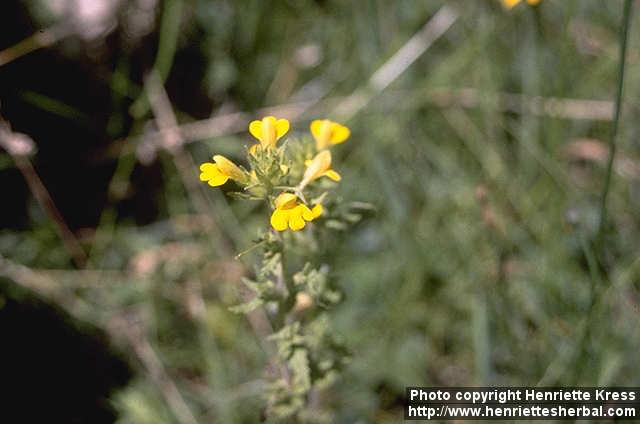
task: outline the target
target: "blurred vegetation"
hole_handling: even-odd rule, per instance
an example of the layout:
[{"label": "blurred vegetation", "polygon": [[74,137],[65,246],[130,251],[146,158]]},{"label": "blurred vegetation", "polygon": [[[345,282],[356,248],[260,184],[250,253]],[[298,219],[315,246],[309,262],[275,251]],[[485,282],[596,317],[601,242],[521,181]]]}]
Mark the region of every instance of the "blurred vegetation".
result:
[{"label": "blurred vegetation", "polygon": [[[87,266],[79,270],[58,236],[56,224],[34,199],[9,153],[0,153],[0,180],[7,196],[0,239],[2,294],[12,299],[16,282],[108,334],[112,345],[136,370],[131,381],[109,397],[122,423],[192,422],[258,422],[262,413],[264,384],[270,373],[266,342],[245,317],[228,311],[242,300],[241,277],[252,276],[253,253],[234,259],[269,222],[264,212],[203,185],[192,187],[199,171],[184,164],[205,162],[216,152],[240,162],[250,141],[245,127],[260,107],[288,104],[282,115],[291,118],[295,131],[306,132],[310,119],[329,117],[350,126],[353,137],[338,152],[344,199],[371,202],[378,210],[353,228],[326,238],[323,259],[345,298],[328,314],[336,334],[350,349],[351,359],[340,380],[319,396],[316,422],[399,422],[406,385],[639,385],[637,360],[640,349],[640,147],[636,120],[640,90],[640,26],[632,17],[623,105],[604,238],[597,242],[598,222],[616,88],[623,1],[544,0],[536,8],[523,4],[507,12],[498,1],[262,1],[182,0],[115,2],[102,32],[91,34],[79,9],[54,10],[46,1],[17,2],[2,19],[18,16],[3,35],[0,57],[26,51],[0,67],[0,113],[15,131],[32,136],[39,152],[30,159],[65,220],[87,253]],[[145,76],[155,67],[181,124],[222,116],[207,134],[189,139],[182,156],[160,149],[150,153],[139,146],[160,140],[145,88]],[[456,21],[382,91],[373,90],[369,78],[443,7],[456,11]],[[41,48],[36,40],[12,47],[42,27],[57,41]],[[345,109],[345,96],[366,92],[369,97],[360,108]]]}]

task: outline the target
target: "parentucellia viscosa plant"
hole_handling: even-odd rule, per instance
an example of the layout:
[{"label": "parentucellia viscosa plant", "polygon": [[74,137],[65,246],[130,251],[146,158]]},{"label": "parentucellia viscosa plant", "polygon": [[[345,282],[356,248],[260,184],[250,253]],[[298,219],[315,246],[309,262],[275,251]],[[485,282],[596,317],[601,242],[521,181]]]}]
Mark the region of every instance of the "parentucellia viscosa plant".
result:
[{"label": "parentucellia viscosa plant", "polygon": [[200,165],[200,179],[215,187],[225,184],[230,178],[244,190],[234,194],[244,199],[261,201],[269,208],[270,216],[265,214],[264,225],[254,246],[249,249],[260,248],[262,255],[253,280],[245,279],[245,284],[255,295],[246,302],[232,309],[237,312],[248,313],[258,308],[264,308],[273,330],[270,338],[277,346],[277,355],[272,364],[274,370],[267,393],[268,402],[266,413],[271,418],[292,418],[306,423],[331,420],[321,412],[322,390],[334,381],[346,359],[346,351],[333,337],[326,309],[340,300],[340,293],[329,285],[328,266],[319,262],[327,232],[344,229],[347,225],[361,219],[354,209],[366,209],[367,205],[360,203],[346,205],[333,193],[342,177],[332,166],[331,147],[344,142],[350,137],[350,131],[347,127],[326,119],[313,121],[310,126],[311,137],[280,141],[289,131],[291,124],[285,119],[269,116],[249,123],[249,133],[259,141],[247,150],[248,170],[219,155],[213,156],[213,161]]}]

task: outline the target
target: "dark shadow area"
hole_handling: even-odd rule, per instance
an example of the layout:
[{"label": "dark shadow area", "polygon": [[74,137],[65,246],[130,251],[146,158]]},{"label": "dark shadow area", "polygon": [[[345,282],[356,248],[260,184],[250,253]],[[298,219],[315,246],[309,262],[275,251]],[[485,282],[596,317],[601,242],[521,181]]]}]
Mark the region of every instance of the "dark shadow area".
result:
[{"label": "dark shadow area", "polygon": [[106,335],[85,325],[80,327],[68,316],[56,308],[46,304],[25,292],[16,293],[8,280],[0,280],[0,333],[2,337],[2,346],[0,350],[0,362],[2,366],[3,416],[19,418],[18,422],[105,423],[115,422],[116,416],[109,401],[110,394],[125,385],[131,376],[131,371],[127,364],[108,347]]}]

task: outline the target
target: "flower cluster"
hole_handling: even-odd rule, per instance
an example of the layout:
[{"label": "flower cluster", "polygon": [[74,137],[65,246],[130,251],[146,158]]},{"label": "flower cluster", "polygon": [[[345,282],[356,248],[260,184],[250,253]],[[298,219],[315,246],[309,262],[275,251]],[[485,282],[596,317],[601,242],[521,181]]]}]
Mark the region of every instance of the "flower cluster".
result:
[{"label": "flower cluster", "polygon": [[248,148],[249,170],[237,165],[222,155],[213,155],[213,162],[200,164],[200,180],[214,187],[224,185],[230,179],[236,182],[250,198],[267,200],[273,210],[270,221],[272,228],[279,232],[287,230],[298,231],[304,229],[306,224],[322,216],[325,209],[322,203],[326,193],[315,196],[311,202],[306,201],[308,194],[318,194],[318,190],[312,187],[317,180],[325,178],[333,182],[341,181],[341,175],[332,168],[331,146],[342,143],[350,137],[350,130],[345,126],[327,119],[311,121],[310,132],[315,143],[301,143],[297,146],[277,143],[289,132],[290,126],[289,120],[268,116],[260,120],[252,121],[249,125],[249,133],[259,142]]},{"label": "flower cluster", "polygon": [[[289,133],[290,123],[285,119],[269,116],[249,123],[249,133],[258,141],[247,149],[247,168],[243,167],[220,155],[213,156],[213,161],[201,164],[200,180],[214,187],[221,186],[232,180],[243,189],[236,196],[265,202],[271,209],[270,226],[273,230],[262,231],[254,246],[246,250],[241,255],[260,245],[262,256],[251,278],[244,278],[243,283],[254,295],[230,309],[235,312],[248,313],[262,306],[274,332],[268,338],[276,344],[277,355],[272,359],[283,372],[271,379],[265,391],[267,402],[266,413],[269,417],[307,422],[304,414],[314,391],[323,390],[334,381],[347,359],[347,350],[334,336],[327,315],[328,308],[341,300],[341,294],[330,282],[328,264],[318,264],[320,242],[324,239],[321,229],[338,230],[346,228],[347,224],[357,222],[362,217],[355,211],[367,209],[362,202],[344,202],[341,197],[332,195],[332,189],[343,178],[332,166],[331,147],[344,142],[350,137],[350,131],[347,127],[327,119],[313,121],[310,125],[310,136],[281,140]],[[320,218],[324,224],[294,237],[284,237],[285,231],[298,232]]]}]

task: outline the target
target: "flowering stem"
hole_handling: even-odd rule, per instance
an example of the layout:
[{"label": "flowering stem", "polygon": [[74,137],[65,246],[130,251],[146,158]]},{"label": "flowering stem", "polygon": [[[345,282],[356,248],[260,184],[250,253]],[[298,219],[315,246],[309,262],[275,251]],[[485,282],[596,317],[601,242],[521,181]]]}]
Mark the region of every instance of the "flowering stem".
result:
[{"label": "flowering stem", "polygon": [[627,44],[633,0],[625,0],[622,26],[620,32],[620,45],[618,75],[618,83],[615,102],[615,107],[610,139],[610,147],[603,190],[601,195],[600,216],[596,240],[599,254],[601,252],[602,239],[607,218],[607,201],[611,183],[614,162],[617,145],[616,140],[622,103],[624,78],[625,72]]},{"label": "flowering stem", "polygon": [[278,303],[278,307],[275,326],[275,330],[276,332],[286,325],[286,317],[293,305],[295,298],[293,291],[293,283],[290,278],[287,277],[284,253],[284,249],[282,249],[280,253],[280,259],[278,280],[278,286],[283,290],[283,298]]}]

